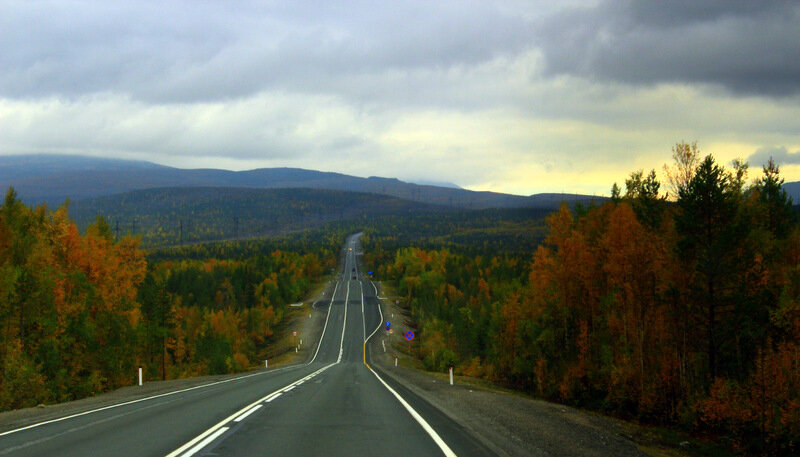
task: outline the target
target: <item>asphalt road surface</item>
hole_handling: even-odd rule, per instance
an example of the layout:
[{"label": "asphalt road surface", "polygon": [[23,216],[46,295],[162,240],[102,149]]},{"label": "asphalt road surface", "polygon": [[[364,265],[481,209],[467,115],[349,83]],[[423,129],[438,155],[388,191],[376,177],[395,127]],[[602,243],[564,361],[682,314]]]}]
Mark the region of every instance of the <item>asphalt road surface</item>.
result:
[{"label": "asphalt road surface", "polygon": [[462,428],[435,408],[400,385],[370,368],[367,340],[384,326],[375,285],[363,278],[357,264],[358,238],[357,234],[348,238],[343,249],[339,276],[330,302],[322,339],[310,364],[253,372],[237,378],[130,401],[0,432],[0,456],[126,456],[161,456],[174,457],[207,456],[486,456],[492,454]]}]

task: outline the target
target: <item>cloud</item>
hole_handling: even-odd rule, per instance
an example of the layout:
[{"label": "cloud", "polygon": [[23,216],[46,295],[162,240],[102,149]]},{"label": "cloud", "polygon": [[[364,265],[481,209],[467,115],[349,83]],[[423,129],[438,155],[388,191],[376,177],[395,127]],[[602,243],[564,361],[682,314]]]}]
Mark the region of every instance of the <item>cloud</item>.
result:
[{"label": "cloud", "polygon": [[571,189],[601,193],[636,169],[660,169],[676,140],[693,141],[722,161],[749,154],[760,145],[784,145],[792,151],[800,147],[797,125],[800,111],[797,4],[789,2],[678,2],[588,0],[487,2],[477,0],[411,1],[377,5],[373,2],[152,1],[87,3],[69,0],[0,3],[0,153],[65,152],[144,159],[182,167],[223,167],[237,169],[271,166],[294,166],[355,174],[455,182],[470,188],[524,193]]},{"label": "cloud", "polygon": [[101,92],[119,92],[147,102],[202,102],[244,97],[268,90],[347,93],[366,99],[373,87],[356,90],[347,83],[355,79],[380,78],[382,83],[390,82],[393,74],[433,68],[452,68],[475,65],[502,55],[513,55],[530,47],[532,35],[528,21],[481,1],[399,2],[379,8],[372,2],[348,2],[336,3],[299,1],[284,5],[261,2],[172,2],[107,2],[90,8],[75,2],[0,2],[0,60],[5,64],[0,79],[0,96],[19,98],[60,95],[77,96]]},{"label": "cloud", "polygon": [[754,153],[749,156],[747,160],[751,165],[760,167],[766,165],[771,157],[777,165],[796,165],[800,164],[800,150],[793,153],[788,151],[788,149],[784,146],[775,147],[777,146],[765,146],[757,149]]},{"label": "cloud", "polygon": [[359,152],[369,148],[369,137],[365,132],[378,128],[373,120],[362,118],[357,112],[329,97],[276,93],[264,93],[232,102],[152,105],[114,94],[98,94],[71,100],[52,98],[42,101],[0,100],[0,128],[4,133],[0,143],[0,152],[80,152],[94,154],[110,151],[114,154],[135,155],[160,162],[166,158],[227,157],[243,161],[307,160],[325,154],[341,155]]},{"label": "cloud", "polygon": [[668,2],[653,0],[634,0],[629,3],[631,16],[642,23],[659,26],[672,26],[690,23],[696,23],[713,21],[725,18],[761,16],[767,14],[779,14],[792,9],[793,0],[764,0],[755,2],[735,0],[705,0],[701,2],[693,0],[672,0]]},{"label": "cloud", "polygon": [[738,95],[794,96],[800,93],[800,32],[800,3],[787,1],[766,1],[752,2],[724,1],[698,2],[687,0],[666,2],[659,0],[634,0],[626,2],[612,1],[600,2],[595,8],[582,8],[561,12],[549,22],[539,35],[550,75],[569,74],[592,79],[622,82],[635,85],[669,83],[707,84],[720,86]]},{"label": "cloud", "polygon": [[520,1],[511,3],[466,1],[399,2],[377,8],[373,2],[355,1],[335,4],[302,0],[283,5],[266,2],[107,2],[88,6],[77,1],[0,2],[0,96],[11,98],[75,96],[114,91],[150,103],[205,102],[246,97],[265,91],[281,90],[345,96],[360,104],[389,98],[396,103],[424,103],[427,99],[412,92],[429,93],[449,87],[414,81],[432,71],[464,72],[499,59],[513,60],[524,55],[540,55],[532,80],[545,76],[571,75],[589,80],[651,85],[665,83],[719,85],[739,95],[791,96],[800,93],[800,5],[791,1],[676,1],[644,0],[581,2]]}]

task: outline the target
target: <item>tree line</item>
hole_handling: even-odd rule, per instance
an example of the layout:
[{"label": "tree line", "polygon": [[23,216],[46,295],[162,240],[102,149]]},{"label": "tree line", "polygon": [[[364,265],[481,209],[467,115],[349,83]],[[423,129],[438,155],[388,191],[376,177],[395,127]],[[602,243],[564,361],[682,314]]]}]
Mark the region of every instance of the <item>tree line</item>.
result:
[{"label": "tree line", "polygon": [[[383,203],[389,215],[333,222],[316,229],[299,231],[283,237],[174,246],[145,252],[141,246],[141,237],[118,233],[105,217],[97,216],[82,229],[71,218],[68,203],[52,212],[44,205],[32,209],[21,202],[11,188],[0,209],[0,368],[0,410],[80,398],[133,383],[137,366],[143,367],[146,379],[169,379],[193,375],[235,372],[261,363],[287,325],[287,303],[298,302],[321,275],[332,272],[344,236],[366,226],[399,244],[424,232],[432,236],[431,243],[453,243],[482,252],[502,245],[525,244],[533,246],[544,236],[541,210],[462,211],[439,215],[412,212],[401,218],[391,198]],[[476,243],[491,231],[491,243]],[[377,250],[377,257],[388,255],[389,250]]]},{"label": "tree line", "polygon": [[[756,180],[747,184],[748,165],[738,160],[727,169],[710,156],[702,158],[695,144],[678,143],[673,151],[674,165],[666,168],[665,194],[655,172],[632,172],[623,190],[615,184],[610,202],[572,211],[565,206],[547,218],[548,233],[543,243],[523,260],[513,255],[476,256],[449,249],[404,248],[393,251],[393,261],[377,271],[396,282],[418,326],[418,353],[430,369],[443,370],[454,365],[457,372],[486,377],[545,398],[655,423],[677,425],[727,438],[733,446],[751,453],[792,455],[800,437],[800,229],[775,162],[770,161]],[[375,245],[381,240],[367,237]]]},{"label": "tree line", "polygon": [[42,205],[33,209],[21,203],[14,190],[10,188],[0,209],[0,381],[0,410],[76,399],[134,383],[138,365],[144,368],[147,379],[166,379],[194,375],[235,372],[258,365],[287,317],[287,304],[301,300],[315,280],[336,263],[331,239],[305,236],[292,240],[202,245],[145,253],[138,237],[124,236],[117,240],[107,221],[100,216],[81,234],[69,215],[66,205],[52,212]]},{"label": "tree line", "polygon": [[319,227],[332,222],[357,219],[367,216],[391,214],[403,215],[424,212],[442,212],[442,208],[375,194],[306,188],[284,189],[194,187],[178,187],[137,190],[109,196],[79,200],[71,203],[70,211],[81,231],[94,221],[98,214],[103,215],[109,222],[116,238],[128,234],[141,236],[142,246],[150,249],[176,245],[283,235],[292,231],[301,231],[309,227]]}]

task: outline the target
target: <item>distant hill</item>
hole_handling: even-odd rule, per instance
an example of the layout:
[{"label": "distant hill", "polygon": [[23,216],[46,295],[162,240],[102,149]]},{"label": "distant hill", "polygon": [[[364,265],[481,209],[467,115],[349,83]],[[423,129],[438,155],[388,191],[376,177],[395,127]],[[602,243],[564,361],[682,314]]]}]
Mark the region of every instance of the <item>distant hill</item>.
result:
[{"label": "distant hill", "polygon": [[800,182],[787,182],[789,183],[784,183],[783,187],[786,191],[789,197],[791,197],[794,205],[800,205]]},{"label": "distant hill", "polygon": [[36,155],[22,155],[0,156],[0,183],[13,182],[29,178],[38,178],[68,173],[77,173],[99,171],[111,171],[148,170],[170,168],[144,161],[122,160],[91,157],[75,155],[58,155],[38,154]]},{"label": "distant hill", "polygon": [[149,247],[175,244],[179,242],[193,242],[275,235],[317,226],[328,222],[373,217],[424,214],[441,214],[455,211],[454,208],[419,203],[380,195],[320,189],[269,189],[201,187],[191,188],[182,187],[139,190],[114,195],[74,201],[70,204],[69,211],[81,230],[96,220],[97,215],[103,215],[109,223],[113,232],[123,235],[130,233],[142,236],[144,244]]},{"label": "distant hill", "polygon": [[426,181],[427,180],[415,180],[410,183],[414,184],[428,186],[442,187],[446,188],[459,189],[463,189],[462,187],[454,183],[450,182]]},{"label": "distant hill", "polygon": [[363,178],[337,173],[291,168],[271,168],[236,172],[216,169],[179,169],[146,162],[59,155],[21,155],[0,157],[0,187],[14,186],[23,201],[32,204],[46,202],[52,206],[60,205],[67,198],[73,200],[106,196],[141,189],[175,187],[303,188],[335,190],[379,194],[424,203],[471,209],[529,207],[553,208],[564,201],[570,204],[604,199],[586,195],[564,194],[541,194],[528,197],[501,193],[469,191],[465,189],[408,183],[394,178],[373,177]]}]

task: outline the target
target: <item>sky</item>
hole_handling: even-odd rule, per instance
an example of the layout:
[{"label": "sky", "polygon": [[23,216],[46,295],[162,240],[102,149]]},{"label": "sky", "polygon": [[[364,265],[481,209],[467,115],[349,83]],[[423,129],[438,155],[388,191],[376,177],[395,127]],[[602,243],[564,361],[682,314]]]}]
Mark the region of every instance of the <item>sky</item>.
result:
[{"label": "sky", "polygon": [[455,183],[465,188],[522,194],[566,192],[608,195],[611,185],[638,169],[661,171],[677,141],[697,142],[700,151],[726,164],[737,158],[747,159],[754,179],[765,161],[773,156],[787,181],[800,181],[800,1],[738,0],[443,1],[147,1],[0,1],[0,154],[63,153],[145,160],[183,168],[211,167],[238,170],[266,167],[297,167],[357,175]]}]

